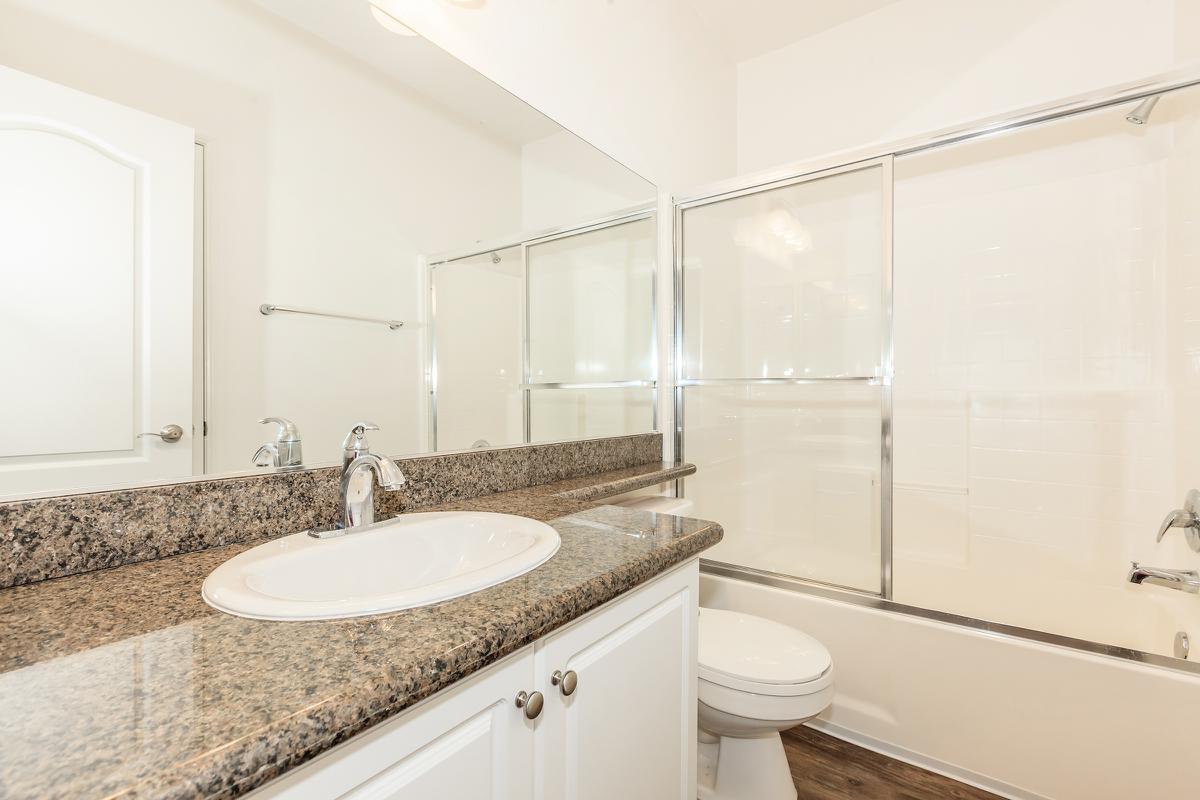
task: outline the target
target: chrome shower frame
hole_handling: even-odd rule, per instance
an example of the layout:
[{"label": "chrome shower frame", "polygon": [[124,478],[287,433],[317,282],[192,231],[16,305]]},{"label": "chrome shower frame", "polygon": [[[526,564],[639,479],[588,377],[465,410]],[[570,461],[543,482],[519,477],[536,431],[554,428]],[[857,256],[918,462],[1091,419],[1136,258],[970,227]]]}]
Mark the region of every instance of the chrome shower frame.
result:
[{"label": "chrome shower frame", "polygon": [[[888,183],[894,185],[891,168],[895,158],[1155,97],[1200,85],[1200,73],[1193,69],[1170,72],[1139,81],[1118,85],[919,136],[879,145],[850,150],[712,184],[673,198],[673,355],[674,445],[675,463],[683,463],[685,439],[683,389],[701,382],[686,380],[683,371],[683,211],[694,207],[832,175],[874,164],[886,164]],[[997,636],[1040,643],[1200,675],[1200,663],[1148,652],[900,603],[893,600],[892,483],[891,378],[893,365],[891,256],[892,246],[891,187],[883,223],[888,262],[885,272],[882,356],[885,416],[882,422],[881,483],[881,543],[880,592],[868,592],[748,567],[701,558],[702,572],[967,628]],[[805,383],[801,380],[760,379],[744,383]],[[675,481],[675,496],[684,496],[684,480]]]}]

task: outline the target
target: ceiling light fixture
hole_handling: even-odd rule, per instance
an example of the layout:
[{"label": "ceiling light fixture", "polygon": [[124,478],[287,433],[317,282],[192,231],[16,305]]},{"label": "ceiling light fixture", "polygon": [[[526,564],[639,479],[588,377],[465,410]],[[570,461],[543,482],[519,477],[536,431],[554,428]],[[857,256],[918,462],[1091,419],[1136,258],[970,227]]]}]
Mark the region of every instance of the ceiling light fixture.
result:
[{"label": "ceiling light fixture", "polygon": [[370,9],[373,17],[382,27],[391,32],[399,35],[413,37],[418,35],[415,31],[387,12],[374,3],[370,3]]}]

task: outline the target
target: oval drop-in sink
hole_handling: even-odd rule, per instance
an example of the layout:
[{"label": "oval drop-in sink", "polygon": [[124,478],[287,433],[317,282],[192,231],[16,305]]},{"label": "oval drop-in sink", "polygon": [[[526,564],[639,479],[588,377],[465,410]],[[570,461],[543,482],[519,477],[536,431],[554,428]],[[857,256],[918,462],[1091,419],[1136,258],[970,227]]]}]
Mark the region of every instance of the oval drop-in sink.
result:
[{"label": "oval drop-in sink", "polygon": [[490,587],[528,572],[549,559],[561,545],[557,531],[545,523],[515,515],[475,512],[437,512],[406,514],[339,537],[320,539],[301,533],[286,536],[238,554],[215,569],[203,582],[203,599],[217,609],[239,616],[270,620],[314,620],[371,615],[431,604]]}]

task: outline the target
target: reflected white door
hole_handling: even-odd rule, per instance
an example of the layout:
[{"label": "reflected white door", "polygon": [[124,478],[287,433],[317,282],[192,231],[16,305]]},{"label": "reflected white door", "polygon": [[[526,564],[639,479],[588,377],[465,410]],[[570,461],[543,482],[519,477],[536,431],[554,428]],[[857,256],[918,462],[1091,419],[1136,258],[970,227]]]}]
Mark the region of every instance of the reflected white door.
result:
[{"label": "reflected white door", "polygon": [[[193,161],[194,132],[187,127],[0,66],[0,310],[0,370],[7,388],[0,396],[0,496],[187,476],[192,466]],[[174,443],[138,433],[156,432],[173,423],[184,430]]]}]

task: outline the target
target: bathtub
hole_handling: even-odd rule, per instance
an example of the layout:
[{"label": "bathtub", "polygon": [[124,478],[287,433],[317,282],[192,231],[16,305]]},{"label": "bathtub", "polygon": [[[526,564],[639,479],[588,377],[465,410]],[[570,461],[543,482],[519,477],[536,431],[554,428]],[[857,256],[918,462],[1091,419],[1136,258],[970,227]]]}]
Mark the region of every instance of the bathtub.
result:
[{"label": "bathtub", "polygon": [[831,708],[812,724],[828,733],[1006,797],[1026,799],[1094,800],[1191,796],[1200,784],[1197,732],[1200,728],[1200,675],[928,619],[706,573],[701,578],[701,605],[749,612],[798,627],[821,640],[833,655],[837,693]]}]

